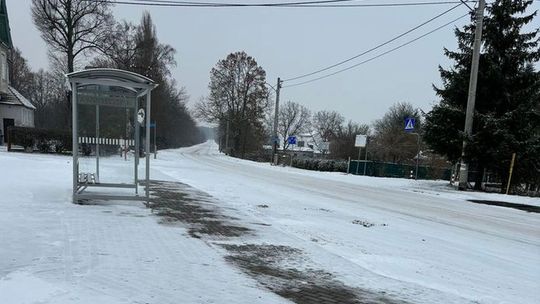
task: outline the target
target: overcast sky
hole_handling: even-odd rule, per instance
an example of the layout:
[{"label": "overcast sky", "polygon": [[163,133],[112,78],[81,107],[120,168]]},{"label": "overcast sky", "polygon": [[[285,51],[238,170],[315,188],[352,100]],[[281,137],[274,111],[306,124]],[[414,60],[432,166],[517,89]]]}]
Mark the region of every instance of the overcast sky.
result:
[{"label": "overcast sky", "polygon": [[[230,52],[243,50],[255,58],[267,73],[267,81],[275,85],[277,77],[285,79],[311,72],[353,56],[393,37],[448,9],[453,5],[385,8],[171,8],[118,5],[114,8],[114,17],[138,23],[144,10],[150,11],[156,25],[160,42],[170,44],[177,50],[176,59],[178,64],[172,73],[180,85],[185,87],[189,95],[191,104],[207,93],[210,69]],[[407,101],[427,112],[437,99],[431,85],[440,83],[437,67],[441,64],[447,67],[450,63],[443,54],[443,47],[454,49],[456,44],[452,25],[440,31],[390,54],[340,74],[305,85],[282,89],[281,101],[296,101],[315,111],[325,109],[340,111],[346,118],[362,123],[370,123],[381,117],[392,104],[399,101]],[[46,46],[32,22],[30,11],[31,0],[7,0],[12,37],[15,46],[21,49],[33,69],[49,68]],[[352,61],[349,65],[362,61],[429,31],[466,13],[468,8],[462,6],[417,31],[378,51]],[[467,16],[454,24],[461,26],[470,21]],[[384,1],[366,0],[361,3],[380,3]],[[284,2],[284,0],[262,0],[258,2]],[[540,9],[540,3],[536,1],[531,8]],[[234,2],[225,0],[215,2]],[[401,0],[392,2],[408,2]]]}]

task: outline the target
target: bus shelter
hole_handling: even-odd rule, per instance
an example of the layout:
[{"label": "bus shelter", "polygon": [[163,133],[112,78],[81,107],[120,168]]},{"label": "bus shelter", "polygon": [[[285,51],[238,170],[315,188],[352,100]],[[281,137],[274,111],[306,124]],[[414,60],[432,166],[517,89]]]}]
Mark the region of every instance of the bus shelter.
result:
[{"label": "bus shelter", "polygon": [[[149,201],[149,195],[151,91],[158,86],[154,81],[146,77],[132,72],[115,69],[98,68],[78,71],[66,75],[72,98],[72,140],[73,162],[73,202],[77,203],[81,200],[130,200]],[[144,172],[139,172],[140,157],[145,157]],[[145,175],[141,180],[138,175]]]}]

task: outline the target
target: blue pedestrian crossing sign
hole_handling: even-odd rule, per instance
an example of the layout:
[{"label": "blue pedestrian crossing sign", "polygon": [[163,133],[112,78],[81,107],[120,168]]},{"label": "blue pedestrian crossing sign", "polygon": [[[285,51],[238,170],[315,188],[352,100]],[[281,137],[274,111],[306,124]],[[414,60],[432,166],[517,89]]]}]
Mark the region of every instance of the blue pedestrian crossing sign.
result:
[{"label": "blue pedestrian crossing sign", "polygon": [[409,117],[405,118],[405,126],[404,130],[407,131],[414,131],[415,125],[415,118],[414,118]]},{"label": "blue pedestrian crossing sign", "polygon": [[288,142],[288,144],[295,145],[296,145],[297,141],[295,136],[289,136],[287,140]]}]

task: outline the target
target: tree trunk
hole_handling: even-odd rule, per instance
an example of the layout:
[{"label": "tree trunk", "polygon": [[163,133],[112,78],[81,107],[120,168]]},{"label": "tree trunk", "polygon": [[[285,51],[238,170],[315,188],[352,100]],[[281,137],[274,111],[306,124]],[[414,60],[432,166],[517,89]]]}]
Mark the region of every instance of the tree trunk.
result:
[{"label": "tree trunk", "polygon": [[245,159],[246,148],[247,134],[247,127],[248,125],[246,121],[244,121],[243,124],[244,124],[242,138],[242,159]]}]

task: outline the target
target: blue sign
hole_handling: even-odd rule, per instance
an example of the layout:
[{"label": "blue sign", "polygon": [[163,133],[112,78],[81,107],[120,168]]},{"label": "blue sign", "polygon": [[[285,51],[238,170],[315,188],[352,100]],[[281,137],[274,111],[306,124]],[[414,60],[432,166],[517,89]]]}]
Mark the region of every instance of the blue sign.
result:
[{"label": "blue sign", "polygon": [[405,125],[404,130],[407,131],[414,131],[415,125],[415,118],[413,118],[409,117],[405,119]]},{"label": "blue sign", "polygon": [[150,128],[155,128],[156,127],[156,123],[155,122],[151,122],[153,123],[150,123]]},{"label": "blue sign", "polygon": [[295,136],[289,136],[287,140],[288,142],[288,144],[294,145],[298,142],[297,141]]}]

